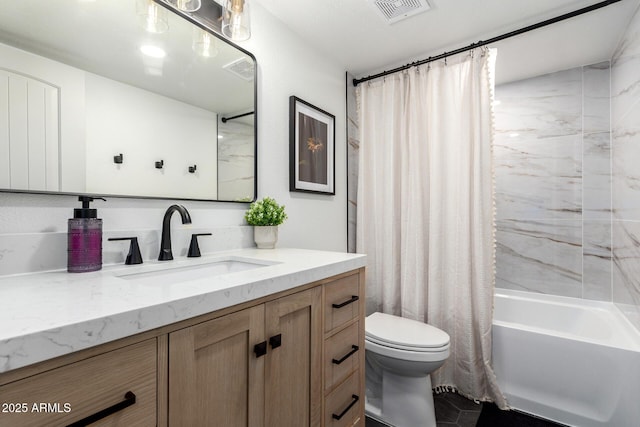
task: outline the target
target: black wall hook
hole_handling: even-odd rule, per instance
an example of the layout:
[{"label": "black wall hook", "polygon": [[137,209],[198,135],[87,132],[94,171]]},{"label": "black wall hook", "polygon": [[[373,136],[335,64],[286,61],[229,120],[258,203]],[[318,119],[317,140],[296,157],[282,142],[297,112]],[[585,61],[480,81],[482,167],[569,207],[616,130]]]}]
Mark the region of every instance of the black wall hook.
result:
[{"label": "black wall hook", "polygon": [[164,161],[162,160],[158,161],[156,161],[155,164],[155,168],[158,169],[162,169],[164,165]]},{"label": "black wall hook", "polygon": [[189,173],[195,173],[196,169],[197,169],[197,165],[194,164],[193,166],[189,166],[188,169]]},{"label": "black wall hook", "polygon": [[123,155],[121,152],[120,154],[113,157],[114,160],[113,160],[115,164],[122,164],[123,162]]}]

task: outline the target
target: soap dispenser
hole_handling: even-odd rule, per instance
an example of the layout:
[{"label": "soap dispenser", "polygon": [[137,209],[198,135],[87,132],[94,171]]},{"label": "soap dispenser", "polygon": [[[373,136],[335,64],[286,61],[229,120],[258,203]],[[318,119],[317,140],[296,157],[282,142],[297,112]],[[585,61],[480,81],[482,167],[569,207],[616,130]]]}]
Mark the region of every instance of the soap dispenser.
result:
[{"label": "soap dispenser", "polygon": [[103,198],[95,198],[87,196],[79,196],[78,200],[82,203],[82,208],[74,208],[74,218],[68,220],[68,272],[87,272],[100,270],[102,267],[102,219],[97,218],[97,209],[91,209],[88,204],[96,199],[106,200]]}]

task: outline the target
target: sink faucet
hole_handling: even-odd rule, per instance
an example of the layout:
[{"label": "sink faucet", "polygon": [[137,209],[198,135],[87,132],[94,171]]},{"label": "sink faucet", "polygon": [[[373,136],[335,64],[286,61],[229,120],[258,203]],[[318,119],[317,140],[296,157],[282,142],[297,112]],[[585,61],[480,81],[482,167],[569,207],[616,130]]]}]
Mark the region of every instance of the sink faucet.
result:
[{"label": "sink faucet", "polygon": [[180,213],[183,224],[191,224],[191,218],[189,213],[185,207],[181,205],[171,205],[166,211],[163,220],[161,243],[158,261],[173,260],[171,244],[171,238],[170,227],[172,214],[176,211]]}]

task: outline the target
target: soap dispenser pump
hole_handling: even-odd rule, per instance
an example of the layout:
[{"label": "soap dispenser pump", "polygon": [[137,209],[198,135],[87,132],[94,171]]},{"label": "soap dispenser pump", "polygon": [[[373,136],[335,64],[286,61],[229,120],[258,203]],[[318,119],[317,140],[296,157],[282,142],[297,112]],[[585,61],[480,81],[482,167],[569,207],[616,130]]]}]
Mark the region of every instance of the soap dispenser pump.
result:
[{"label": "soap dispenser pump", "polygon": [[89,203],[96,199],[107,200],[99,197],[79,196],[78,199],[82,204],[82,208],[74,208],[74,218],[68,220],[68,272],[87,272],[100,270],[102,267],[102,219],[97,218],[97,209],[93,209],[89,207]]}]

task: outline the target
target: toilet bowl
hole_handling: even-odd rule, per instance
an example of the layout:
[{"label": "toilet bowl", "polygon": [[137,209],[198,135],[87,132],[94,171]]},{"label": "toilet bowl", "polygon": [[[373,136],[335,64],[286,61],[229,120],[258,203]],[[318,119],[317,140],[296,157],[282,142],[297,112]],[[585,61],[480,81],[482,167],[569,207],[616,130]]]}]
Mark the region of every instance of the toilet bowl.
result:
[{"label": "toilet bowl", "polygon": [[368,415],[397,427],[436,427],[430,374],[441,366],[449,356],[449,335],[436,327],[413,320],[377,312],[367,316],[365,321],[366,379],[366,391],[365,410]]}]

